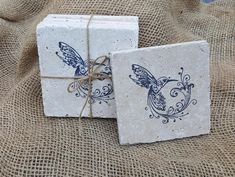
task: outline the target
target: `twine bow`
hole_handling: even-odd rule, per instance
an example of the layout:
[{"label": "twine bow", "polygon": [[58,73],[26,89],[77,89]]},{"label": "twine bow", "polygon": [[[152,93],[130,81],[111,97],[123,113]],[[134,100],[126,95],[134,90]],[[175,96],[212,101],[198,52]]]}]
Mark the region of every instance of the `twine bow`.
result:
[{"label": "twine bow", "polygon": [[[79,86],[75,89],[77,90],[82,86],[84,82],[88,80],[88,93],[86,96],[86,100],[84,104],[80,113],[79,118],[83,117],[82,116],[82,114],[88,102],[90,106],[90,108],[89,117],[93,118],[92,109],[92,103],[91,99],[92,95],[92,81],[98,79],[102,80],[105,79],[111,79],[111,76],[98,72],[96,72],[100,66],[102,66],[109,58],[106,56],[101,56],[97,58],[93,62],[94,63],[101,58],[103,58],[101,63],[97,64],[95,70],[93,64],[91,64],[92,62],[89,58],[88,61],[88,62],[90,61],[90,68],[88,65],[88,73],[86,76],[76,77],[72,77],[74,78],[79,82]],[[68,92],[74,92],[74,90],[72,91],[70,89],[72,84],[74,84],[74,82],[72,82],[72,83],[68,85],[67,90]]]},{"label": "twine bow", "polygon": [[[97,58],[92,62],[91,58],[90,57],[90,34],[89,29],[91,21],[94,15],[91,15],[87,24],[87,36],[87,55],[88,71],[88,75],[82,77],[76,80],[81,84],[79,86],[80,88],[83,83],[83,82],[88,80],[88,93],[86,97],[86,100],[83,106],[79,116],[79,120],[80,118],[81,120],[82,114],[87,104],[88,102],[89,104],[89,117],[93,118],[92,105],[91,96],[92,98],[92,81],[96,79],[107,79],[112,77],[98,72],[96,72],[100,66],[102,66],[109,58],[106,56],[101,56]],[[94,64],[92,63],[96,63],[96,61],[100,59],[103,58],[103,59],[96,67],[94,71]],[[69,84],[68,89],[70,86]]]},{"label": "twine bow", "polygon": [[[89,29],[91,21],[94,15],[91,15],[87,24],[87,46],[87,56],[88,70],[88,74],[85,76],[80,77],[76,79],[79,83],[80,83],[78,88],[76,89],[79,89],[84,82],[88,80],[88,93],[86,96],[86,100],[83,106],[79,116],[79,125],[81,125],[81,122],[82,114],[87,104],[88,102],[89,104],[89,117],[92,118],[93,118],[92,105],[92,100],[91,102],[92,96],[92,81],[98,79],[111,79],[111,76],[98,72],[97,73],[98,68],[104,64],[109,58],[106,56],[101,56],[92,61],[90,57],[90,33]],[[95,70],[94,68],[94,64],[92,63],[96,63],[97,60],[101,59],[102,59],[100,63],[97,65],[96,66]],[[70,87],[70,85],[69,85],[67,91]],[[81,127],[81,133],[82,131],[82,125]]]}]

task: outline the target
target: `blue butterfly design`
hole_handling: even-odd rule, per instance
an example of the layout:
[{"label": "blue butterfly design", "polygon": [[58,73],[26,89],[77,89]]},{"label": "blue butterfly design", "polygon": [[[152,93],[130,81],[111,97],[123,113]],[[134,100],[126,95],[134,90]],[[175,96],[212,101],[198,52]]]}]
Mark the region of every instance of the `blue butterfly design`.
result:
[{"label": "blue butterfly design", "polygon": [[[195,99],[191,100],[191,90],[194,86],[194,84],[190,83],[189,84],[190,76],[191,75],[185,74],[187,75],[183,75],[183,68],[181,68],[181,72],[177,73],[180,75],[180,80],[172,79],[169,77],[164,76],[157,79],[145,68],[137,64],[132,64],[132,70],[136,77],[137,78],[133,78],[132,75],[129,75],[129,78],[133,81],[138,85],[147,89],[148,89],[147,107],[145,108],[147,111],[149,106],[151,113],[152,114],[148,117],[153,118],[153,117],[158,118],[162,117],[164,118],[162,122],[165,123],[163,124],[168,123],[171,118],[174,122],[175,122],[177,118],[181,120],[181,116],[182,117],[188,114],[183,112],[190,104],[191,102],[194,106],[197,102]],[[175,106],[169,106],[167,109],[166,99],[164,95],[162,93],[162,89],[170,82],[177,82],[177,87],[172,88],[170,92],[170,96],[173,97],[177,97],[179,93],[182,93],[184,99],[181,99],[179,103],[178,101]]]},{"label": "blue butterfly design", "polygon": [[[55,53],[59,58],[60,59],[69,66],[70,66],[76,69],[74,75],[75,76],[87,76],[88,74],[88,65],[87,61],[84,61],[77,51],[72,47],[66,43],[64,42],[59,42],[58,46],[59,46],[60,51]],[[114,99],[113,92],[113,87],[111,83],[107,83],[109,84],[105,85],[100,89],[96,89],[92,92],[91,99],[91,100],[93,104],[96,100],[100,102],[99,103],[103,102],[108,103],[108,100]],[[87,96],[88,92],[88,81],[83,81],[82,83],[76,80],[69,84],[68,91],[71,92],[77,91],[76,96],[85,98]],[[101,70],[98,72],[104,76],[111,76],[112,72],[111,71],[110,64],[110,60],[108,59],[107,63],[92,62],[91,63],[94,67],[100,65],[101,65]],[[99,78],[99,80],[104,80],[104,78]]]}]

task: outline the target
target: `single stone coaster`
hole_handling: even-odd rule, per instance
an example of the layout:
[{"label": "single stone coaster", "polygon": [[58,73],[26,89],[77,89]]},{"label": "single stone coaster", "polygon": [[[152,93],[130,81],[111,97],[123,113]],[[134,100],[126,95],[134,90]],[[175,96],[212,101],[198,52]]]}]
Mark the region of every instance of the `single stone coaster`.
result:
[{"label": "single stone coaster", "polygon": [[117,116],[120,144],[148,143],[179,138],[194,136],[209,133],[210,129],[210,88],[209,65],[209,47],[206,41],[191,42],[138,49],[128,50],[111,53],[111,62],[115,95],[117,111]]},{"label": "single stone coaster", "polygon": [[[87,80],[83,82],[77,80],[75,77],[86,77],[88,74],[88,61],[87,63],[88,49],[87,47],[89,39],[90,57],[93,61],[97,58],[104,55],[108,55],[109,52],[130,49],[138,48],[138,17],[132,16],[93,16],[92,18],[88,15],[60,15],[50,14],[37,27],[37,40],[39,56],[44,112],[46,116],[60,116],[58,117],[69,116],[78,117],[85,103],[88,93],[88,82]],[[116,118],[116,110],[112,83],[109,78],[100,78],[92,82],[92,91],[91,100],[93,117],[110,118]],[[110,62],[109,59],[102,63],[103,59],[101,58],[93,63],[94,69],[101,64],[101,67],[97,70],[106,76],[111,76]],[[88,117],[90,112],[89,103],[86,105],[82,115],[84,117]],[[89,38],[88,40],[87,29],[89,20],[90,18],[89,29]]]}]

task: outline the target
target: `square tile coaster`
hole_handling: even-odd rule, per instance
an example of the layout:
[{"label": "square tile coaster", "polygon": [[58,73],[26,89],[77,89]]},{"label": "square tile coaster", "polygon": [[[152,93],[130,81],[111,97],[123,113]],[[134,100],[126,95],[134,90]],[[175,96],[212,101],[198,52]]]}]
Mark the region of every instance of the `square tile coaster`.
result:
[{"label": "square tile coaster", "polygon": [[[41,80],[44,111],[46,116],[67,117],[79,117],[88,95],[88,82],[79,82],[73,77],[84,77],[88,75],[88,71],[87,56],[89,51],[92,60],[94,60],[98,57],[106,55],[111,51],[123,50],[137,48],[138,46],[138,33],[139,29],[138,24],[138,17],[134,16],[93,16],[90,22],[89,29],[89,40],[87,34],[87,28],[88,22],[91,17],[90,15],[63,15],[53,14],[47,16],[37,27],[37,38]],[[92,88],[91,100],[93,117],[102,118],[116,118],[116,109],[112,83],[110,79],[97,79],[92,82]],[[98,70],[108,77],[111,75],[109,60],[107,60]],[[82,117],[90,117],[90,105],[86,104]],[[102,58],[93,64],[95,69],[102,61]],[[87,49],[88,39],[90,50]]]},{"label": "square tile coaster", "polygon": [[210,129],[210,88],[209,65],[209,47],[207,41],[195,41],[193,42],[181,43],[170,45],[128,50],[111,53],[111,63],[115,97],[116,101],[119,138],[121,144],[149,143],[153,142],[173,139],[200,135],[209,133]]}]

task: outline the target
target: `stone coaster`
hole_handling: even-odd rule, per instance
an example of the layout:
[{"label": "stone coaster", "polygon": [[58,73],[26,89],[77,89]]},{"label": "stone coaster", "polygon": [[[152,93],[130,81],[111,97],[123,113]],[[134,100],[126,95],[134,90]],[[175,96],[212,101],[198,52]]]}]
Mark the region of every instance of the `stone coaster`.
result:
[{"label": "stone coaster", "polygon": [[[73,117],[79,117],[81,110],[85,103],[88,93],[88,81],[82,83],[76,80],[74,77],[84,77],[88,75],[87,50],[87,26],[90,16],[88,15],[52,15],[47,16],[37,27],[37,38],[39,57],[42,91],[44,111],[46,116],[55,116],[62,117],[66,116]],[[89,30],[90,56],[93,61],[98,57],[105,55],[112,51],[115,51],[138,48],[138,17],[132,16],[93,16],[89,25]],[[116,112],[112,81],[106,77],[106,79],[97,79],[92,82],[93,89],[91,98],[93,117],[108,118],[116,118]],[[111,76],[110,61],[108,60],[98,69],[103,75]],[[84,117],[88,117],[90,112],[89,108],[89,104],[87,104],[82,115]],[[98,66],[103,61],[101,59],[93,62],[94,68]]]},{"label": "stone coaster", "polygon": [[194,42],[180,43],[176,44],[115,52],[111,52],[111,63],[115,96],[116,101],[119,138],[121,144],[149,143],[153,142],[173,139],[193,136],[210,133],[210,88],[209,65],[209,47],[207,41],[196,41]]}]

